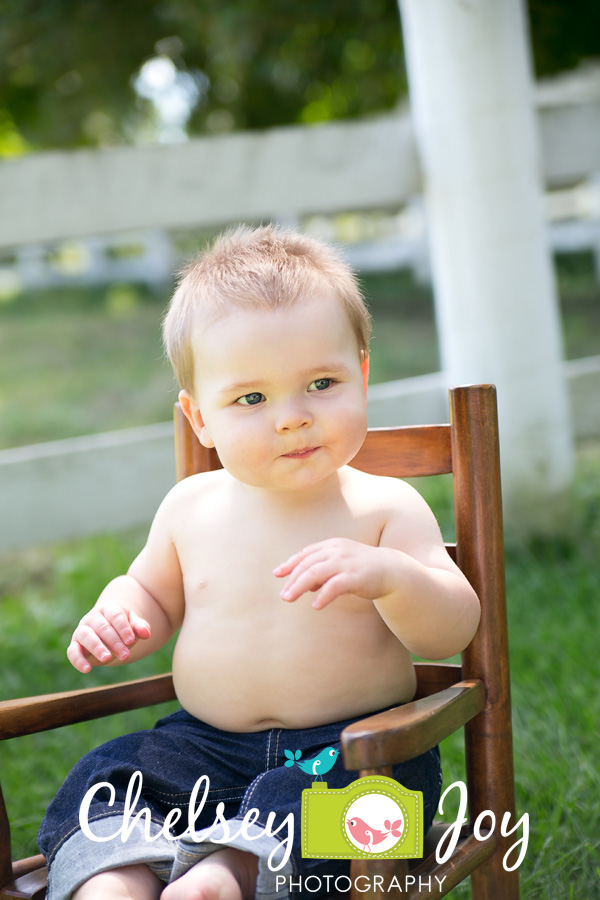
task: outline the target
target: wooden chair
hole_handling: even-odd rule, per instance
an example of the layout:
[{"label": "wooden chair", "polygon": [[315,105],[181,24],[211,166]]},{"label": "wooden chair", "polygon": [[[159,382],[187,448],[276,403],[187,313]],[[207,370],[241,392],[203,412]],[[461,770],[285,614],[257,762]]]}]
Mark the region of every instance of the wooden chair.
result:
[{"label": "wooden chair", "polygon": [[[472,827],[479,813],[490,809],[495,815],[496,829],[507,811],[514,823],[514,791],[497,418],[495,387],[486,385],[455,388],[450,393],[451,425],[372,429],[353,464],[372,473],[408,477],[453,473],[457,544],[447,547],[478,592],[482,607],[481,623],[477,635],[462,656],[462,665],[418,663],[418,693],[413,702],[367,719],[346,729],[342,736],[344,765],[365,774],[390,774],[392,764],[420,754],[463,726],[465,731],[466,781],[469,801],[469,820],[451,859],[438,865],[434,853],[437,841],[447,826],[435,825],[426,841],[424,857],[409,868],[404,860],[354,860],[352,875],[375,875],[402,878],[410,871],[416,882],[403,896],[422,899],[442,896],[470,875],[474,900],[519,900],[518,871],[506,872],[502,862],[510,843],[496,831],[485,841],[476,839]],[[0,739],[8,739],[175,698],[170,674],[116,685],[0,703]],[[0,792],[0,898],[44,898],[46,874],[42,855],[11,863],[9,822]],[[214,451],[201,447],[179,409],[175,414],[178,478],[220,466]],[[388,894],[376,889],[353,893],[353,900],[383,898]],[[434,875],[444,882],[440,892]],[[418,890],[429,883],[432,889]]]}]

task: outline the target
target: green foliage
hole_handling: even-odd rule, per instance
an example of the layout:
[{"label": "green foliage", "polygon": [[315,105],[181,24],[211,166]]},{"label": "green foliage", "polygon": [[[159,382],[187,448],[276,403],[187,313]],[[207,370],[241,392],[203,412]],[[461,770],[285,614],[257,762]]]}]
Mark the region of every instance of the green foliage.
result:
[{"label": "green foliage", "polygon": [[585,58],[600,56],[600,5],[594,0],[571,0],[567,3],[562,0],[528,0],[531,36],[536,74],[540,76],[551,75],[557,72],[574,68]]},{"label": "green foliage", "polygon": [[398,12],[395,0],[306,0],[299,9],[282,0],[266,5],[255,0],[239,0],[225,5],[212,0],[200,4],[192,0],[167,0],[163,2],[103,0],[59,0],[46,4],[25,0],[5,4],[0,40],[0,109],[4,108],[7,133],[40,148],[108,144],[131,140],[135,132],[154,117],[150,104],[136,95],[132,83],[144,62],[156,56],[169,58],[180,72],[188,73],[196,83],[199,99],[188,126],[191,134],[240,128],[256,128],[361,115],[393,106],[405,86]]},{"label": "green foliage", "polygon": [[[214,0],[78,0],[54,0],[49,4],[30,0],[5,0],[0,35],[0,155],[16,155],[32,148],[113,145],[153,134],[156,116],[151,102],[135,93],[134,82],[145,62],[160,56],[195,83],[198,98],[188,125],[190,135],[362,116],[391,108],[408,92],[397,0],[306,0],[301,5],[278,0],[267,4],[258,0],[233,0],[225,5]],[[600,8],[595,0],[529,0],[533,55],[538,76],[574,67],[581,59],[600,54]]]}]

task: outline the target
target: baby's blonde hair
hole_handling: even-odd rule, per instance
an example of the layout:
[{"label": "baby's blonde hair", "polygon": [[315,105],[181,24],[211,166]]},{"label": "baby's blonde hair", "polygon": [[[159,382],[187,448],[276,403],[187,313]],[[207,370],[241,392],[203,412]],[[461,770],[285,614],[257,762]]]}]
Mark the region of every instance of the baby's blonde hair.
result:
[{"label": "baby's blonde hair", "polygon": [[241,226],[221,234],[206,252],[194,259],[184,268],[163,322],[163,341],[180,386],[191,393],[194,389],[193,327],[199,312],[214,316],[223,314],[229,306],[273,308],[290,305],[326,291],[333,291],[345,310],[357,341],[357,348],[361,358],[367,356],[371,329],[371,317],[354,273],[333,248],[305,235],[270,225],[256,228]]}]

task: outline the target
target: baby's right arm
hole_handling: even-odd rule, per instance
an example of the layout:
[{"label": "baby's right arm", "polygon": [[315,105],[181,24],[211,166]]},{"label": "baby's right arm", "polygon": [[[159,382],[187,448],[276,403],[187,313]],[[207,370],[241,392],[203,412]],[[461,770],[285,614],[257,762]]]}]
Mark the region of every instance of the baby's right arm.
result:
[{"label": "baby's right arm", "polygon": [[156,514],[146,545],[130,567],[127,574],[117,577],[106,586],[92,609],[82,618],[74,632],[67,651],[67,658],[77,670],[84,674],[90,671],[93,666],[131,662],[148,655],[163,646],[180,626],[183,619],[184,605],[183,583],[178,556],[171,537],[171,521],[180,503],[169,494]]}]

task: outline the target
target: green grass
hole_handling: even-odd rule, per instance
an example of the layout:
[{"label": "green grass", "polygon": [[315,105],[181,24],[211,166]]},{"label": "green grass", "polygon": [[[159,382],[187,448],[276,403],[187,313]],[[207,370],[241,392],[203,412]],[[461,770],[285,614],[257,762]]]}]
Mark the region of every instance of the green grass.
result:
[{"label": "green grass", "polygon": [[106,291],[46,291],[22,298],[0,308],[0,448],[164,421],[169,418],[176,393],[170,368],[163,358],[160,340],[160,323],[164,302],[133,286],[113,287]]},{"label": "green grass", "polygon": [[[600,896],[600,879],[596,871],[600,858],[600,784],[598,758],[600,707],[597,672],[599,626],[600,568],[597,563],[600,540],[600,446],[594,444],[580,449],[576,493],[577,525],[566,537],[507,547],[507,574],[517,801],[517,817],[529,813],[531,830],[527,854],[520,870],[523,900],[563,900],[570,897],[590,900]],[[63,654],[74,625],[112,576],[123,571],[142,544],[145,535],[137,531],[7,554],[0,561],[0,659],[0,692],[8,698],[162,672],[169,668],[169,648],[129,669],[96,670],[85,679],[73,671]],[[171,705],[0,744],[0,766],[7,805],[12,814],[15,855],[35,853],[35,834],[46,804],[74,762],[89,748],[122,732],[148,726]],[[450,539],[448,516],[451,503],[446,478],[420,484]],[[464,778],[461,741],[455,737],[443,743],[445,786]],[[469,897],[469,886],[460,886],[451,895],[456,900]],[[456,804],[449,807],[449,821],[456,813]]]}]

